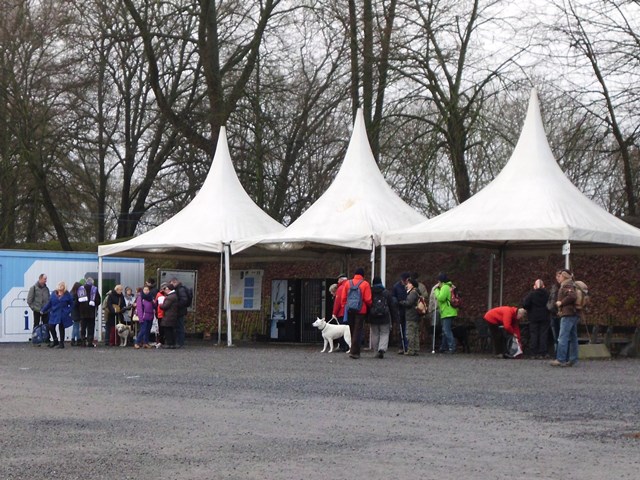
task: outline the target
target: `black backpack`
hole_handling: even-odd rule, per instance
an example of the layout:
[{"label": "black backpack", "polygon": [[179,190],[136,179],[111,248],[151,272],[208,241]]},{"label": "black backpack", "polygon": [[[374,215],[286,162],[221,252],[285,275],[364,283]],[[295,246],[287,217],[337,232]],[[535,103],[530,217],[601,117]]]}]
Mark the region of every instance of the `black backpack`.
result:
[{"label": "black backpack", "polygon": [[187,302],[185,306],[186,307],[188,308],[192,306],[193,302],[193,298],[194,294],[193,293],[193,289],[185,286],[186,287],[184,287],[187,298]]},{"label": "black backpack", "polygon": [[369,316],[376,318],[383,318],[389,315],[389,306],[384,291],[372,291],[372,303],[369,312]]}]

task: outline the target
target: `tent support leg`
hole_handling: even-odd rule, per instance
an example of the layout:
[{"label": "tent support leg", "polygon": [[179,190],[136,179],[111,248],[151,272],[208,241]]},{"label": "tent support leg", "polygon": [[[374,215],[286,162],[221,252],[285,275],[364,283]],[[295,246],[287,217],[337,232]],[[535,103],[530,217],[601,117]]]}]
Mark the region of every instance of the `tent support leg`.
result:
[{"label": "tent support leg", "polygon": [[386,246],[382,245],[380,249],[380,275],[383,285],[386,285],[386,258],[387,260],[386,254],[387,254],[386,250]]},{"label": "tent support leg", "polygon": [[230,347],[232,346],[232,320],[231,316],[230,295],[230,257],[231,253],[229,244],[226,244],[224,249],[225,251],[225,300],[227,319],[227,346]]},{"label": "tent support leg", "polygon": [[220,347],[221,343],[221,338],[222,316],[222,306],[224,301],[223,296],[223,277],[224,269],[223,271],[224,259],[224,246],[220,256],[219,284],[219,289],[218,296],[219,300],[218,305],[218,341],[217,343]]}]

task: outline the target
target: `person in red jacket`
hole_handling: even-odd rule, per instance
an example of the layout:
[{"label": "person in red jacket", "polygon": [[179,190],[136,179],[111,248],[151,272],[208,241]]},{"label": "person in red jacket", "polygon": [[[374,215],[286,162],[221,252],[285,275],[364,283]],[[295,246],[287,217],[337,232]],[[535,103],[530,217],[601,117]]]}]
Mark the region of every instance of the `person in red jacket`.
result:
[{"label": "person in red jacket", "polygon": [[337,289],[335,293],[332,314],[332,318],[334,318],[341,322],[343,321],[344,313],[343,298],[345,295],[344,287],[348,284],[347,280],[348,278],[346,274],[342,273],[338,275],[337,282]]},{"label": "person in red jacket", "polygon": [[[360,352],[361,334],[367,313],[372,303],[372,297],[371,286],[364,278],[364,268],[359,268],[355,270],[354,278],[344,283],[344,294],[341,300],[341,305],[350,327],[352,341],[351,348],[349,352],[349,356],[354,359],[360,358]],[[351,286],[357,285],[361,295],[362,303],[361,308],[356,312],[347,310],[348,297]]]},{"label": "person in red jacket", "polygon": [[516,337],[521,341],[521,335],[519,326],[519,322],[524,316],[526,312],[524,308],[519,308],[508,306],[501,306],[489,310],[484,316],[484,320],[489,323],[489,327],[493,342],[494,350],[494,354],[501,358],[505,352],[505,340],[503,332]]},{"label": "person in red jacket", "polygon": [[[332,319],[336,320],[340,323],[347,323],[344,313],[343,298],[346,295],[345,290],[345,285],[348,285],[348,278],[346,274],[340,273],[337,278],[337,288],[334,295],[334,301],[332,313]],[[349,346],[342,336],[339,341],[340,350],[344,352],[349,351]]]}]

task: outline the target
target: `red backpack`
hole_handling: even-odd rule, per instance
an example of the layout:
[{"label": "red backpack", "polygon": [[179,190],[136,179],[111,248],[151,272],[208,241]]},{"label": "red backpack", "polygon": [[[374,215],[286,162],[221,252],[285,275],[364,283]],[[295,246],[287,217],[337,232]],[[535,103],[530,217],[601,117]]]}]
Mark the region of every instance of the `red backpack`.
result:
[{"label": "red backpack", "polygon": [[460,293],[459,289],[454,285],[452,284],[450,291],[450,305],[455,308],[460,310],[463,306],[463,300]]}]

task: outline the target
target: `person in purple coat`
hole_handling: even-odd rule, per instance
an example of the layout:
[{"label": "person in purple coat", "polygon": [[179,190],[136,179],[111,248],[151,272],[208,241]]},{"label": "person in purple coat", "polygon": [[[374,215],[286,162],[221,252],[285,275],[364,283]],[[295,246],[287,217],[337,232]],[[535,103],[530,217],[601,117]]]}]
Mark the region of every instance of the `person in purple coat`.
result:
[{"label": "person in purple coat", "polygon": [[139,293],[135,303],[136,309],[140,324],[140,328],[134,344],[134,349],[147,348],[151,348],[149,344],[149,337],[152,324],[155,316],[154,309],[154,298],[148,285],[145,285]]},{"label": "person in purple coat", "polygon": [[[71,310],[74,304],[73,296],[67,291],[65,282],[59,282],[55,291],[50,297],[48,302],[41,308],[41,314],[49,314],[49,319],[48,323],[53,342],[48,346],[51,348],[56,347],[64,349],[65,329],[73,325],[73,321],[71,317]],[[56,333],[56,326],[58,326],[60,335],[60,341]]]}]

